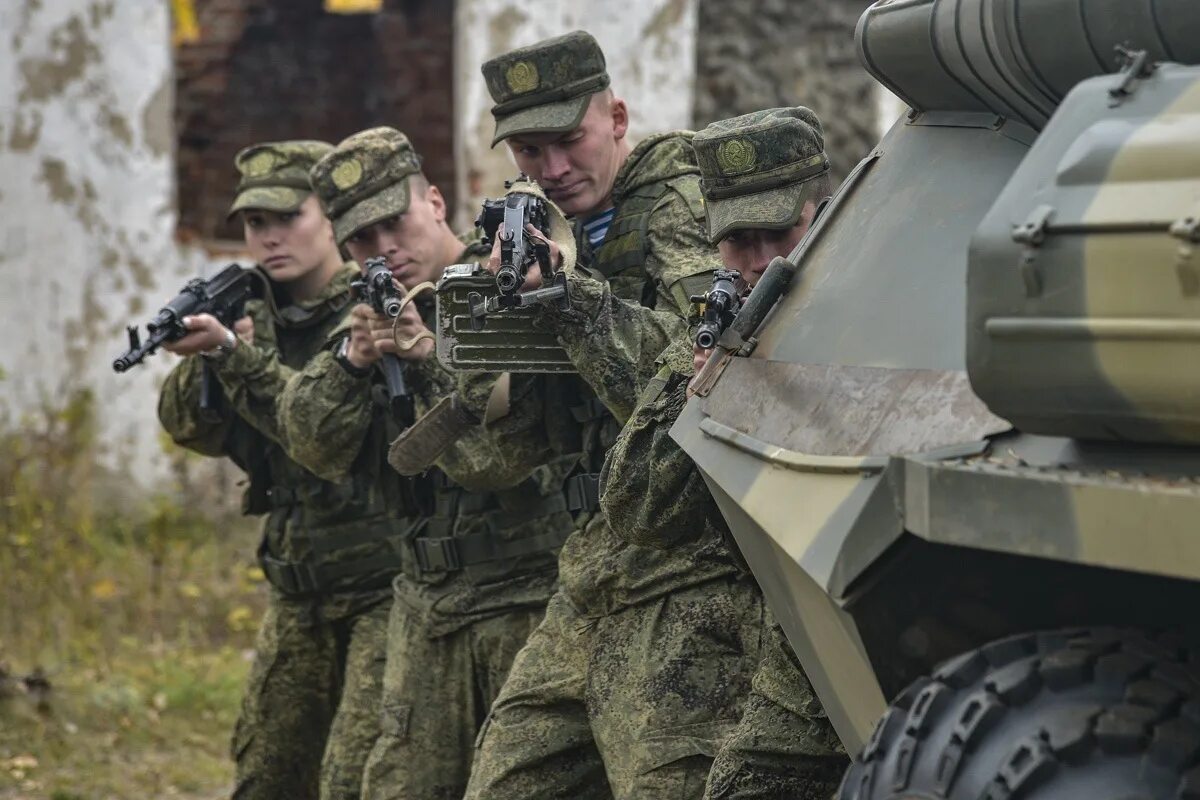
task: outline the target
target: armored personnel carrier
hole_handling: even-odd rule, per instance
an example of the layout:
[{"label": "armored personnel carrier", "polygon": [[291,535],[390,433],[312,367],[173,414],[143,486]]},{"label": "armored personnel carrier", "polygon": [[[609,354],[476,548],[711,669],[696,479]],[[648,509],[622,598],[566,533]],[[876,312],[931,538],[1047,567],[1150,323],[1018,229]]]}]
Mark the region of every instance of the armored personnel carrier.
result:
[{"label": "armored personnel carrier", "polygon": [[744,308],[771,309],[760,324],[727,330],[673,434],[697,462],[844,744],[855,759],[841,791],[845,798],[904,797],[1200,797],[1200,652],[1190,646],[1200,631],[1200,66],[1200,10],[1198,0],[880,0],[864,13],[856,34],[862,64],[911,108],[850,175],[789,261],[790,281],[764,281]]}]

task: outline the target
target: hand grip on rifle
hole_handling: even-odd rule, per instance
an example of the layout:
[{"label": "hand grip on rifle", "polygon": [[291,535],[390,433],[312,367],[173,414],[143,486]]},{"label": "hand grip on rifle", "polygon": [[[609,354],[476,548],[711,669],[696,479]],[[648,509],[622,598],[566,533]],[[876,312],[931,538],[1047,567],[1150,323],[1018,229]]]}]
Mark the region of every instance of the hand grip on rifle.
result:
[{"label": "hand grip on rifle", "polygon": [[[352,282],[352,287],[359,299],[370,306],[378,314],[394,320],[402,313],[404,299],[389,269],[386,258],[376,257],[365,260],[363,265],[364,275]],[[408,424],[412,422],[414,408],[412,396],[405,379],[403,362],[393,353],[384,353],[380,361],[380,368],[384,376],[388,394],[390,410],[395,418]]]}]

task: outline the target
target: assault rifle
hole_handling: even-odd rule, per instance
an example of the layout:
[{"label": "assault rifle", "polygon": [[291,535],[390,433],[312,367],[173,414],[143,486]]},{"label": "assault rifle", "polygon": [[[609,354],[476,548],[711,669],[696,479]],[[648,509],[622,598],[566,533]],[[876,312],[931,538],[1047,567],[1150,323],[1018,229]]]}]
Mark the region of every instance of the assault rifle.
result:
[{"label": "assault rifle", "polygon": [[[136,325],[127,326],[129,349],[113,361],[114,372],[122,373],[141,363],[166,343],[178,341],[188,333],[183,322],[184,317],[206,313],[212,315],[228,328],[245,315],[245,303],[253,294],[252,282],[257,279],[257,274],[233,262],[210,279],[194,278],[146,324],[147,338],[143,343]],[[208,419],[219,418],[222,397],[220,387],[211,365],[206,361],[203,368],[200,403],[200,411]]]},{"label": "assault rifle", "polygon": [[695,347],[706,350],[712,349],[725,331],[732,323],[741,308],[741,295],[744,285],[739,271],[724,269],[714,271],[711,287],[706,294],[690,297],[691,302],[701,305],[702,319],[695,336]]},{"label": "assault rifle", "polygon": [[[499,235],[501,255],[501,264],[496,276],[497,295],[486,299],[479,293],[471,293],[469,300],[473,328],[481,330],[483,317],[492,312],[526,307],[537,303],[566,302],[565,274],[553,272],[548,243],[530,236],[525,226],[531,225],[549,239],[550,219],[546,201],[535,195],[514,191],[504,198],[485,200],[475,225],[483,231],[483,244],[490,249]],[[521,292],[530,267],[536,262],[541,269],[544,288]],[[506,189],[527,179],[523,173],[516,181],[505,181]],[[499,233],[501,223],[505,231]]]},{"label": "assault rifle", "polygon": [[[403,298],[389,269],[386,258],[376,257],[365,260],[363,265],[364,273],[351,284],[357,298],[369,305],[376,313],[394,320],[402,312]],[[395,418],[405,424],[411,424],[414,418],[413,400],[404,375],[403,363],[396,354],[385,353],[379,363],[386,382],[390,410]]]}]

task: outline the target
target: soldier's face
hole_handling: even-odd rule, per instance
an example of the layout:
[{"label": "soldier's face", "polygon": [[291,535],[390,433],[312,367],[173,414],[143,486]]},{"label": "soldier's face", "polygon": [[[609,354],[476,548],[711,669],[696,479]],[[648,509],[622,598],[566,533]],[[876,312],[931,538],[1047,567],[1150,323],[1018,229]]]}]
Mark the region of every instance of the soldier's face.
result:
[{"label": "soldier's face", "polygon": [[388,218],[362,229],[351,236],[346,242],[346,247],[353,259],[361,265],[369,258],[385,257],[393,276],[408,290],[425,281],[437,281],[447,265],[443,251],[446,205],[436,186],[418,184],[414,182],[411,187],[409,208],[402,214]]},{"label": "soldier's face", "polygon": [[811,226],[815,212],[815,204],[810,201],[806,203],[796,224],[790,228],[782,230],[752,229],[736,229],[718,243],[718,250],[726,266],[739,271],[750,286],[755,285],[773,258],[789,255]]},{"label": "soldier's face", "polygon": [[567,133],[526,134],[508,138],[507,143],[520,170],[538,182],[548,195],[566,214],[585,216],[606,210],[611,204],[611,196],[616,177],[625,155],[622,144],[628,128],[628,113],[624,101],[612,97],[610,93],[601,92],[594,95],[580,125]]},{"label": "soldier's face", "polygon": [[250,208],[242,212],[245,242],[252,256],[274,282],[287,283],[307,276],[322,267],[337,250],[331,224],[324,215],[315,196],[309,196],[297,211],[284,213]]}]

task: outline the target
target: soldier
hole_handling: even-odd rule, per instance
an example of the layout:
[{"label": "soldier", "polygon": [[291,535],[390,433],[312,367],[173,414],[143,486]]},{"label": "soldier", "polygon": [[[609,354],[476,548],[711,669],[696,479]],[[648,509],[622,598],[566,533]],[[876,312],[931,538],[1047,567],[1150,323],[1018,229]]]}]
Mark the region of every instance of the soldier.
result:
[{"label": "soldier", "polygon": [[[635,797],[700,797],[713,753],[738,719],[758,657],[764,606],[756,586],[736,567],[719,536],[699,534],[690,548],[671,551],[629,545],[616,537],[602,514],[588,513],[559,556],[561,588],[547,607],[546,617],[517,658],[484,730],[466,798]],[[706,288],[719,260],[703,229],[703,199],[689,133],[653,136],[632,149],[625,143],[628,109],[610,90],[602,53],[589,35],[574,33],[501,56],[482,67],[496,105],[497,141],[506,140],[521,170],[540,182],[548,197],[575,216],[581,266],[567,275],[573,310],[542,310],[539,322],[554,332],[596,397],[569,410],[592,445],[582,473],[573,477],[583,512],[597,509],[598,461],[634,406],[641,385],[653,375],[655,358],[671,340],[686,340],[689,295]],[[536,286],[541,278],[534,267],[528,286]],[[546,402],[547,417],[561,410]]]},{"label": "soldier", "polygon": [[[510,458],[499,458],[490,439],[465,436],[452,443],[436,469],[426,475],[427,517],[401,549],[405,568],[392,585],[395,599],[388,625],[388,650],[380,714],[383,729],[368,758],[363,785],[363,798],[456,798],[462,795],[470,768],[475,737],[515,655],[539,620],[556,583],[557,552],[573,525],[563,493],[564,468],[544,463],[545,450],[524,453],[522,425],[538,422],[524,417],[511,424],[502,413],[487,414],[485,407],[523,401],[519,388],[505,400],[506,377],[474,375],[462,391],[479,394],[480,412]],[[338,476],[365,453],[382,460],[379,444],[395,439],[396,429],[381,440],[370,422],[391,412],[380,402],[383,386],[375,367],[386,354],[402,358],[407,381],[422,414],[455,391],[456,381],[431,355],[432,296],[420,288],[439,279],[447,265],[472,261],[486,254],[474,236],[458,238],[447,223],[446,205],[439,191],[420,171],[420,160],[405,134],[390,128],[374,128],[349,137],[315,165],[310,176],[339,240],[357,260],[384,257],[396,281],[412,293],[396,323],[361,303],[352,310],[350,322],[331,337],[329,350],[311,363],[286,389],[279,407],[283,427],[305,438],[295,451],[300,460],[325,477]],[[531,466],[509,467],[515,460]]]},{"label": "soldier", "polygon": [[[709,236],[717,242],[725,265],[738,270],[751,286],[755,284],[773,257],[789,255],[811,225],[819,201],[831,193],[820,122],[808,108],[786,108],[758,112],[711,124],[692,140],[704,177]],[[724,520],[691,459],[671,439],[668,431],[685,405],[690,378],[704,366],[709,354],[677,341],[660,356],[661,370],[647,389],[607,461],[602,505],[614,529],[634,543],[678,550],[713,530],[729,536]],[[823,798],[832,796],[847,762],[835,734],[778,625],[770,624],[763,646],[763,656],[741,722],[720,750],[709,778],[706,798]]]},{"label": "soldier", "polygon": [[[317,479],[287,455],[287,439],[275,416],[276,399],[288,379],[311,360],[350,308],[350,283],[359,270],[342,262],[330,226],[308,184],[308,170],[332,145],[319,141],[291,141],[256,145],[239,152],[234,163],[241,176],[230,214],[241,214],[246,244],[269,288],[262,299],[247,302],[247,317],[236,324],[237,337],[209,314],[184,320],[191,333],[165,348],[186,358],[169,374],[160,396],[159,417],[174,442],[208,456],[228,456],[248,473],[245,513],[267,515],[258,557],[270,587],[268,607],[259,632],[254,663],[233,740],[237,798],[358,798],[363,763],[376,736],[390,583],[400,563],[392,554],[411,524],[409,513],[369,470],[353,470],[337,481]],[[200,378],[204,363],[213,366],[231,410],[214,420],[199,412]]]}]

